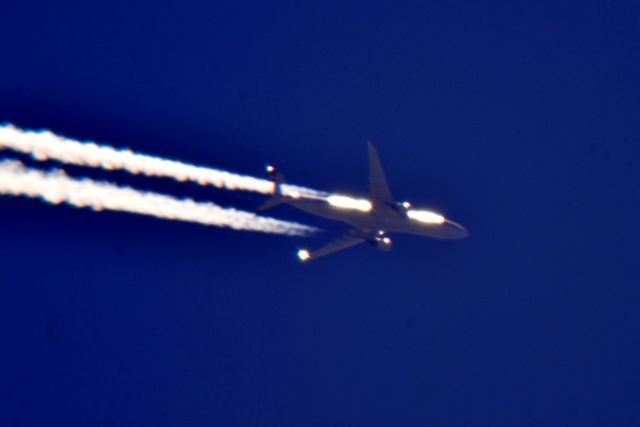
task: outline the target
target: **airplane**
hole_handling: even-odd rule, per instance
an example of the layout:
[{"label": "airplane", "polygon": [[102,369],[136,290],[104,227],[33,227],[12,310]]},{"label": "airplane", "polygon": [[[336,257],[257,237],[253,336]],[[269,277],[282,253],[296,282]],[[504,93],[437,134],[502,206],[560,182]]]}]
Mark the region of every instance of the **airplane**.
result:
[{"label": "airplane", "polygon": [[262,211],[281,204],[287,204],[314,215],[348,223],[352,228],[332,242],[321,248],[311,252],[305,249],[298,250],[297,255],[302,262],[328,255],[366,242],[383,251],[389,251],[392,247],[392,239],[386,234],[390,232],[412,234],[441,239],[462,239],[468,237],[469,233],[465,227],[433,211],[413,209],[409,202],[398,202],[394,201],[375,146],[369,141],[368,146],[369,170],[369,194],[367,198],[357,198],[336,194],[323,197],[301,194],[295,191],[283,192],[284,176],[271,165],[265,167],[270,180],[274,183],[273,197],[257,208]]}]

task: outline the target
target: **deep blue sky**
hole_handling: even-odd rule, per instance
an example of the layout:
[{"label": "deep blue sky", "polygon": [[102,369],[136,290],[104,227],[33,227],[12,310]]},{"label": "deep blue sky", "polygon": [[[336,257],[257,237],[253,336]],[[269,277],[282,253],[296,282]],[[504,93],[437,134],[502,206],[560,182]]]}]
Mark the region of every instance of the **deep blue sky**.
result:
[{"label": "deep blue sky", "polygon": [[[453,243],[398,235],[391,254],[361,247],[305,265],[295,262],[296,247],[321,245],[345,228],[281,206],[272,215],[324,227],[325,235],[305,240],[208,228],[117,213],[100,213],[46,205],[34,200],[0,198],[0,426],[470,426],[640,425],[640,277],[639,273],[640,155],[640,9],[636,2],[407,2],[328,4],[214,1],[204,5],[186,2],[130,3],[13,2],[2,7],[0,66],[0,119],[28,128],[49,128],[62,134],[258,176],[265,162],[275,162],[292,182],[328,190],[364,191],[366,187],[366,140],[376,141],[395,195],[441,211],[470,228],[470,239]],[[71,172],[251,210],[265,199],[259,195],[224,192],[171,182],[69,168]]]}]

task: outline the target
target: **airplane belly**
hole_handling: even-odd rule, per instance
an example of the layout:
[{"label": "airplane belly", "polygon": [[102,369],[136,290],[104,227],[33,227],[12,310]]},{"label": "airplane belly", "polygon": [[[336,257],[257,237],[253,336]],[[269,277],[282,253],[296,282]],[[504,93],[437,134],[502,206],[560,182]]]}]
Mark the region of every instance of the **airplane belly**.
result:
[{"label": "airplane belly", "polygon": [[297,199],[289,201],[291,205],[301,210],[314,215],[333,220],[345,222],[356,227],[366,229],[380,229],[383,222],[381,218],[370,212],[363,212],[355,210],[343,209],[333,206],[322,200]]},{"label": "airplane belly", "polygon": [[329,219],[346,222],[350,222],[353,216],[353,212],[340,210],[330,205],[324,200],[297,199],[289,201],[289,204],[301,210],[311,214]]},{"label": "airplane belly", "polygon": [[389,232],[412,234],[441,239],[462,239],[469,235],[468,231],[461,225],[449,220],[445,220],[441,223],[427,224],[400,217],[390,212],[373,210],[369,212],[338,208],[329,204],[323,199],[297,199],[288,201],[293,206],[308,213],[329,219],[347,223],[358,229],[369,230],[383,230]]},{"label": "airplane belly", "polygon": [[469,233],[464,227],[452,221],[447,220],[441,224],[434,224],[430,225],[424,224],[411,224],[402,232],[425,236],[433,238],[450,240],[457,239],[462,239],[468,237]]}]

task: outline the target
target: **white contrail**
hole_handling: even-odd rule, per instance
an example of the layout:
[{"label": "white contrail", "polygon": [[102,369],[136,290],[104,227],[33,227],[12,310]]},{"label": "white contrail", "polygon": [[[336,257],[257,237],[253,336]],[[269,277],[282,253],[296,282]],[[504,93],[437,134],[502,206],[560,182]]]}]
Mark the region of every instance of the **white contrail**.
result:
[{"label": "white contrail", "polygon": [[[243,190],[269,194],[273,193],[273,185],[271,181],[190,164],[139,153],[126,149],[116,149],[110,146],[97,144],[93,142],[82,142],[56,135],[50,131],[30,131],[20,129],[10,124],[0,125],[0,150],[9,149],[31,155],[34,159],[43,161],[50,159],[69,164],[100,168],[107,170],[123,170],[136,175],[141,175],[172,178],[179,181],[188,181],[233,190]],[[320,197],[325,197],[325,193],[299,186],[283,185],[282,189],[285,194],[296,194]]]},{"label": "white contrail", "polygon": [[80,179],[70,178],[62,169],[46,172],[26,167],[23,163],[13,160],[0,161],[0,195],[26,196],[32,198],[39,198],[53,204],[65,203],[77,207],[99,210],[112,210],[152,216],[158,218],[191,222],[214,226],[236,229],[288,235],[307,235],[318,230],[314,228],[296,223],[259,216],[249,212],[223,208],[215,204],[199,202],[189,199],[178,199],[171,196],[137,190],[127,187],[120,187],[111,183],[94,181],[88,178]]}]

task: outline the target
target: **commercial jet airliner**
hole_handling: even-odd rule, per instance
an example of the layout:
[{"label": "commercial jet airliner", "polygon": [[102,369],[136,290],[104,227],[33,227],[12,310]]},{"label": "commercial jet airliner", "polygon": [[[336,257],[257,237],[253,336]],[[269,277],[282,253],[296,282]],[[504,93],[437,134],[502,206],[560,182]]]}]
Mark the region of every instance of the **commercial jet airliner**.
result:
[{"label": "commercial jet airliner", "polygon": [[369,159],[369,194],[367,198],[357,198],[341,195],[331,195],[323,197],[304,195],[293,192],[284,193],[281,186],[285,182],[283,174],[277,173],[273,166],[267,165],[267,172],[274,183],[274,194],[272,198],[261,205],[258,209],[265,210],[284,203],[309,213],[349,224],[352,228],[343,235],[320,249],[311,252],[305,249],[300,249],[297,254],[301,262],[314,259],[366,242],[383,251],[389,251],[392,246],[392,239],[386,234],[390,232],[413,234],[441,239],[460,239],[468,237],[469,233],[463,226],[432,211],[414,209],[409,202],[395,202],[390,191],[377,151],[373,144],[368,143]]}]

